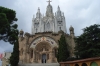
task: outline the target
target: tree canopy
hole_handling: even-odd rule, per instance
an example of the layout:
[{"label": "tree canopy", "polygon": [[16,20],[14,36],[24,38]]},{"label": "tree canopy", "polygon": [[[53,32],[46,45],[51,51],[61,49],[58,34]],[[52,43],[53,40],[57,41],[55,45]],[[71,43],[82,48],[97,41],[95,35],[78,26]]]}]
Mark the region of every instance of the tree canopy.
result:
[{"label": "tree canopy", "polygon": [[[0,6],[0,40],[3,40],[7,42],[10,42],[10,44],[14,44],[14,43],[16,40],[15,41],[16,37],[14,37],[14,32],[18,32],[17,27],[18,27],[16,23],[15,25],[15,21],[17,21],[16,14],[16,12],[10,9]],[[13,38],[12,39],[12,37],[13,37]]]},{"label": "tree canopy", "polygon": [[16,23],[15,25],[15,21],[17,21],[16,15],[15,11],[12,10],[8,8],[2,7],[0,5],[0,40],[2,40],[6,42],[10,42],[9,43],[14,45],[13,51],[11,57],[10,58],[10,62],[11,66],[17,66],[19,61],[19,49],[18,36],[19,33],[17,27],[18,27]]},{"label": "tree canopy", "polygon": [[79,36],[75,38],[76,45],[75,49],[76,53],[75,51],[76,56],[79,56],[81,58],[87,58],[100,56],[100,25],[96,24],[92,25],[83,29],[83,34],[82,34]]},{"label": "tree canopy", "polygon": [[58,50],[57,57],[58,62],[62,62],[67,61],[67,59],[69,56],[68,43],[67,45],[66,39],[64,34],[62,34],[60,40],[57,42],[59,42],[59,46]]}]

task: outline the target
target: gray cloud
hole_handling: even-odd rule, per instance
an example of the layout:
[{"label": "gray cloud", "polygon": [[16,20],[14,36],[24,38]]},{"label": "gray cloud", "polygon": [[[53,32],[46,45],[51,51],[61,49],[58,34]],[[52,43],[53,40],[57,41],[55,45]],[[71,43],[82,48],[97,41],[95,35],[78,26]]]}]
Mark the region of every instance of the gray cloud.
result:
[{"label": "gray cloud", "polygon": [[[68,34],[69,32],[69,28],[71,24],[73,26],[75,31],[74,31],[76,36],[80,35],[82,33],[82,29],[86,27],[87,26],[89,26],[95,24],[100,24],[100,8],[99,10],[100,6],[100,0],[52,0],[52,3],[51,3],[53,7],[53,12],[57,11],[57,9],[58,5],[59,5],[62,12],[64,12],[66,20],[66,26]],[[31,24],[33,16],[33,15],[37,15],[36,14],[38,7],[40,7],[41,13],[45,15],[46,9],[48,2],[47,4],[46,0],[9,0],[3,1],[5,0],[0,0],[0,6],[4,6],[5,7],[10,8],[16,11],[16,17],[18,18],[17,25],[18,23],[18,28],[19,30],[23,29],[26,33],[27,32],[31,33]],[[3,50],[6,51],[4,50],[9,49],[9,51],[13,50],[11,49],[10,48],[14,47],[9,44],[11,46],[9,46],[3,42],[0,41],[0,48],[1,46],[0,50],[1,48],[3,52]],[[6,47],[4,46],[5,44],[6,46]]]}]

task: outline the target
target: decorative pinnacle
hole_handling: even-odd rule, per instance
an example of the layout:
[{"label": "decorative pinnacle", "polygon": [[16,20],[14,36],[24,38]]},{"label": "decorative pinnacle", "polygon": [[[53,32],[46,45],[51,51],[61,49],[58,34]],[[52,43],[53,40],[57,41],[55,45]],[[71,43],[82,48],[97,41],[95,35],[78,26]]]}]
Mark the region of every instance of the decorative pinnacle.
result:
[{"label": "decorative pinnacle", "polygon": [[49,2],[49,5],[50,5],[50,2],[53,2],[49,0],[50,1],[46,1]]},{"label": "decorative pinnacle", "polygon": [[60,11],[60,7],[58,5],[58,11]]},{"label": "decorative pinnacle", "polygon": [[40,12],[40,8],[38,6],[38,12]]}]

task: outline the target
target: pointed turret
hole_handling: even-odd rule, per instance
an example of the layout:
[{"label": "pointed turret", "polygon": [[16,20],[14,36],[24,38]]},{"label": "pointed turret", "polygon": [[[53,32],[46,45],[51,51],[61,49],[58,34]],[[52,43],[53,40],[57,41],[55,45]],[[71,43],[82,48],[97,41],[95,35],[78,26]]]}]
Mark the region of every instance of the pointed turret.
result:
[{"label": "pointed turret", "polygon": [[38,13],[40,13],[40,8],[38,6]]},{"label": "pointed turret", "polygon": [[58,5],[58,11],[60,11],[60,7]]},{"label": "pointed turret", "polygon": [[36,14],[36,17],[39,18],[41,17],[40,9],[39,6]]},{"label": "pointed turret", "polygon": [[59,5],[57,11],[57,16],[61,16],[61,11]]}]

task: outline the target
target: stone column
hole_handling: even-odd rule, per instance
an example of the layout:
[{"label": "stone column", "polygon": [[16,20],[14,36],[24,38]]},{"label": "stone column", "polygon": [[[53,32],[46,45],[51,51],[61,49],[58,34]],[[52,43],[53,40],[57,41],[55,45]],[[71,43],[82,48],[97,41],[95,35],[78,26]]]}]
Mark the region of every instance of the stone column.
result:
[{"label": "stone column", "polygon": [[39,64],[39,53],[37,53],[37,61]]},{"label": "stone column", "polygon": [[33,49],[33,62],[35,62],[35,51]]},{"label": "stone column", "polygon": [[23,55],[23,63],[26,63],[26,59],[27,61],[26,56],[26,52],[24,50]]},{"label": "stone column", "polygon": [[55,52],[56,51],[52,50],[52,62],[56,61],[55,60]]},{"label": "stone column", "polygon": [[41,55],[42,54],[38,53],[38,63],[41,63]]},{"label": "stone column", "polygon": [[30,61],[31,57],[30,53],[31,54],[30,49],[29,48],[28,57],[29,58],[28,61],[29,64],[31,60]]},{"label": "stone column", "polygon": [[42,63],[42,54],[40,52],[40,63]]},{"label": "stone column", "polygon": [[30,56],[29,55],[31,54],[27,53],[27,63],[31,62],[30,61]]},{"label": "stone column", "polygon": [[49,54],[49,59],[51,63],[53,58],[53,53],[51,51]]},{"label": "stone column", "polygon": [[37,52],[35,52],[35,60],[37,63]]},{"label": "stone column", "polygon": [[36,61],[36,51],[34,51],[34,64]]}]

